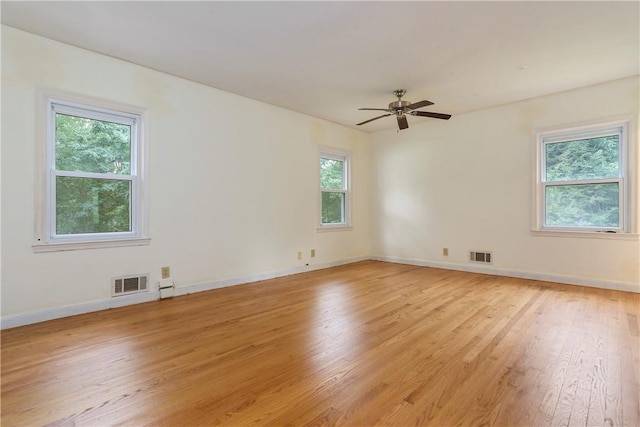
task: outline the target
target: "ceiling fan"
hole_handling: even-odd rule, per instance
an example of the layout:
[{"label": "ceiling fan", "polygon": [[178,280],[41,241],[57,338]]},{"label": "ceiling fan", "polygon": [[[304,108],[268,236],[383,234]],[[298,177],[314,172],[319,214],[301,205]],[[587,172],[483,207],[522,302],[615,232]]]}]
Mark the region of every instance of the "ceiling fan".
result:
[{"label": "ceiling fan", "polygon": [[399,130],[407,129],[409,127],[406,115],[435,118],[439,119],[448,120],[452,115],[447,114],[418,111],[414,111],[417,109],[435,104],[429,101],[424,100],[413,103],[407,101],[403,101],[402,98],[406,92],[404,89],[398,89],[393,91],[393,93],[399,100],[390,103],[386,109],[382,108],[359,108],[359,110],[384,111],[388,113],[362,122],[356,125],[359,126],[384,117],[395,115],[397,119]]}]

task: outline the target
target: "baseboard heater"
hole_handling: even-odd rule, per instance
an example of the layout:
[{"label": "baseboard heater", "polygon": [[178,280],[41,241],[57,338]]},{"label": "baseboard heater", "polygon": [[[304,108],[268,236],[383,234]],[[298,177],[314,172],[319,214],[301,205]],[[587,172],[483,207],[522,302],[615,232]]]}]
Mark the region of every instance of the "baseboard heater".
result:
[{"label": "baseboard heater", "polygon": [[169,298],[171,298],[175,296],[175,287],[172,279],[168,278],[169,279],[162,279],[159,283],[160,299]]}]

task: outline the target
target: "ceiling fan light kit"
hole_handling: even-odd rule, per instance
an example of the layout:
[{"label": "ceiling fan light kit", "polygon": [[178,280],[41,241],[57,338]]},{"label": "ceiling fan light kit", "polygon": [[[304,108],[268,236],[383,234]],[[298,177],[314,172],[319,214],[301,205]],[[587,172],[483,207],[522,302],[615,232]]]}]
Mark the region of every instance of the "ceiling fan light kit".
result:
[{"label": "ceiling fan light kit", "polygon": [[387,113],[359,123],[356,125],[359,126],[384,117],[394,115],[396,116],[399,130],[407,129],[409,127],[406,115],[425,117],[447,120],[452,116],[448,114],[427,112],[423,111],[415,111],[416,109],[432,105],[434,103],[426,100],[419,101],[415,103],[411,103],[408,101],[401,100],[406,93],[405,89],[398,89],[393,91],[393,94],[398,98],[397,101],[389,103],[388,108],[359,108],[359,110],[376,111],[384,111]]}]

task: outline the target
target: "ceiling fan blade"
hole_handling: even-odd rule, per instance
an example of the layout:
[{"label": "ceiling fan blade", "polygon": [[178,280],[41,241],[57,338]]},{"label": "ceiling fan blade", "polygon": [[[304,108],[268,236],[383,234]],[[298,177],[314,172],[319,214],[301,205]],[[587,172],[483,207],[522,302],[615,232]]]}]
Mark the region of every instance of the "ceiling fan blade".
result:
[{"label": "ceiling fan blade", "polygon": [[376,111],[389,111],[389,109],[375,108],[360,108],[358,110]]},{"label": "ceiling fan blade", "polygon": [[413,111],[408,114],[410,114],[416,116],[435,118],[440,119],[447,120],[451,118],[451,115],[449,114],[436,113],[419,111]]},{"label": "ceiling fan blade", "polygon": [[406,116],[402,115],[398,115],[397,118],[398,125],[400,130],[406,129],[410,126],[408,126],[408,122]]},{"label": "ceiling fan blade", "polygon": [[406,107],[407,109],[412,110],[420,108],[427,106],[433,105],[435,103],[426,100],[422,100],[415,103],[411,104]]},{"label": "ceiling fan blade", "polygon": [[389,114],[385,114],[362,122],[355,125],[357,125],[357,126],[365,124],[378,119],[392,115],[390,112]]}]

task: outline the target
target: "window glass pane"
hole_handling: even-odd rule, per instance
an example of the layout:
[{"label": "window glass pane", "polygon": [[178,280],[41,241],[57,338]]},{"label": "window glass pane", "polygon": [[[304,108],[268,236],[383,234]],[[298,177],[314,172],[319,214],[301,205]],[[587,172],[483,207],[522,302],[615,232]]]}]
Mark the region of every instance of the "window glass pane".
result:
[{"label": "window glass pane", "polygon": [[322,192],[322,224],[337,223],[342,223],[346,222],[344,213],[345,211],[345,193],[326,192]]},{"label": "window glass pane", "polygon": [[57,170],[90,172],[99,173],[131,174],[131,126],[57,113],[55,127],[55,166]]},{"label": "window glass pane", "polygon": [[131,231],[130,209],[131,191],[131,181],[69,177],[60,177],[56,178],[56,231],[57,235],[88,233],[123,232]]},{"label": "window glass pane", "polygon": [[591,184],[556,186],[546,186],[546,216],[545,221],[547,226],[603,227],[620,227],[619,206],[619,190],[618,183],[609,183],[605,184]]},{"label": "window glass pane", "polygon": [[332,159],[320,158],[320,175],[321,189],[330,190],[341,190],[345,189],[344,176],[344,161],[336,160]]},{"label": "window glass pane", "polygon": [[619,176],[619,153],[620,147],[618,135],[553,143],[545,144],[546,181],[550,182],[557,181],[567,181],[600,178],[615,178]]}]

